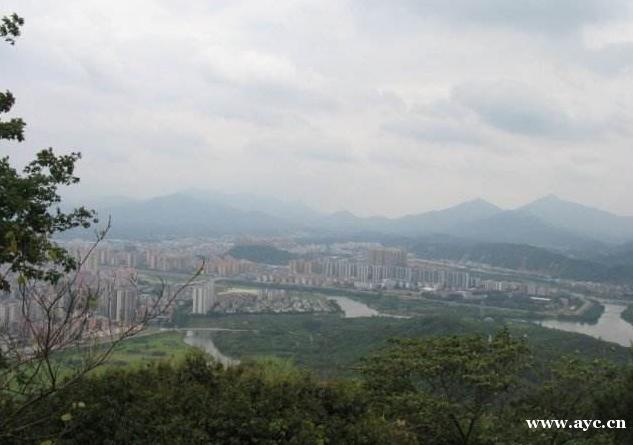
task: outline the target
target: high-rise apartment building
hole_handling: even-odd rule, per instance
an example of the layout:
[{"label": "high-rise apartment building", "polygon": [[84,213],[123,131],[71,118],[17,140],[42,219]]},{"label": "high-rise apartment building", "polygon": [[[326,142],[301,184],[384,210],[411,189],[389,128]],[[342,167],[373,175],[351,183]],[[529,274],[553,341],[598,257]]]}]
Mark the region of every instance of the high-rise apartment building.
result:
[{"label": "high-rise apartment building", "polygon": [[99,315],[107,318],[112,321],[124,324],[128,324],[133,322],[136,315],[138,304],[138,299],[137,290],[134,286],[117,284],[112,280],[107,280],[103,285],[102,295],[99,299],[99,306],[98,311]]},{"label": "high-rise apartment building", "polygon": [[214,281],[209,281],[192,287],[192,314],[207,314],[210,309],[212,308],[216,301],[215,296]]},{"label": "high-rise apartment building", "polygon": [[8,299],[0,302],[0,330],[8,330],[14,325],[18,322],[21,317],[21,305],[19,301],[15,299]]},{"label": "high-rise apartment building", "polygon": [[134,319],[137,307],[137,293],[135,288],[131,287],[121,287],[116,289],[116,295],[114,313],[114,320],[120,323],[131,323]]},{"label": "high-rise apartment building", "polygon": [[407,253],[404,249],[388,248],[374,248],[368,250],[368,261],[370,265],[385,266],[400,266],[407,267]]}]

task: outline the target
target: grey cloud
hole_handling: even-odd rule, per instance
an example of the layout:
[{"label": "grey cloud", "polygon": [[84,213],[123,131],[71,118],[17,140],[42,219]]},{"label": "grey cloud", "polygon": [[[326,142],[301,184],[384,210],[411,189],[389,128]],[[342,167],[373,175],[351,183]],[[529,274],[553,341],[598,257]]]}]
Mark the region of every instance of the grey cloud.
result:
[{"label": "grey cloud", "polygon": [[[52,145],[63,150],[78,149],[84,152],[82,183],[136,195],[150,196],[191,186],[287,193],[289,197],[367,213],[416,211],[407,200],[393,200],[403,191],[431,191],[436,200],[458,201],[473,187],[488,197],[529,196],[534,183],[552,184],[551,192],[559,193],[555,184],[575,184],[579,194],[598,193],[631,214],[631,200],[610,198],[613,191],[633,187],[632,175],[622,167],[632,163],[633,94],[628,94],[633,48],[627,41],[628,0],[369,0],[298,2],[281,0],[225,1],[193,0],[182,6],[165,0],[67,2],[8,0],[4,8],[22,13],[28,22],[16,47],[0,46],[2,86],[15,92],[18,101],[12,114],[27,120],[27,144],[3,148],[17,160],[27,161],[30,148]],[[601,161],[606,193],[585,186],[577,172],[599,162],[573,156],[590,153]],[[336,190],[376,190],[371,199],[349,195],[347,203]],[[553,169],[548,154],[567,170]],[[512,181],[516,174],[535,182]]]},{"label": "grey cloud", "polygon": [[369,154],[368,159],[381,165],[397,169],[408,170],[413,170],[418,172],[422,171],[424,164],[419,163],[418,161],[409,157],[398,157],[391,154],[386,154],[381,151]]},{"label": "grey cloud", "polygon": [[479,131],[463,123],[450,120],[436,120],[430,121],[413,116],[396,120],[387,123],[382,126],[385,131],[416,140],[416,141],[436,143],[446,145],[473,145],[480,144],[483,140]]},{"label": "grey cloud", "polygon": [[[631,13],[631,3],[625,0],[451,0],[397,0],[393,2],[385,2],[373,0],[368,5],[382,9],[400,10],[414,13],[425,18],[434,18],[468,24],[486,26],[492,25],[506,27],[518,31],[555,33],[570,32],[584,25],[623,17]],[[367,2],[360,2],[357,7],[362,9]]]},{"label": "grey cloud", "polygon": [[187,106],[191,107],[194,112],[209,118],[219,118],[264,128],[281,127],[291,125],[298,127],[306,126],[306,120],[302,116],[301,111],[311,110],[305,103],[302,108],[298,103],[291,107],[287,102],[292,100],[288,97],[280,97],[278,101],[272,99],[264,100],[265,95],[261,91],[251,92],[246,88],[221,84],[207,84],[199,85],[199,91],[195,97],[189,98]]},{"label": "grey cloud", "polygon": [[287,136],[272,138],[267,138],[251,142],[245,146],[245,150],[260,157],[270,158],[271,157],[291,159],[301,159],[311,161],[338,163],[348,163],[357,162],[359,159],[350,149],[347,144],[342,141],[315,133],[311,133],[294,136]]},{"label": "grey cloud", "polygon": [[257,86],[247,87],[243,89],[244,98],[248,100],[252,100],[261,104],[266,104],[269,108],[288,109],[297,109],[302,110],[309,109],[322,112],[334,112],[339,105],[335,98],[315,91],[305,90],[289,87],[269,85],[267,86]]},{"label": "grey cloud", "polygon": [[258,56],[253,53],[248,54],[259,62],[250,67],[249,58],[244,57],[232,65],[220,67],[208,62],[201,62],[199,68],[202,82],[208,87],[218,90],[223,90],[223,94],[229,93],[241,104],[275,110],[301,110],[334,111],[339,105],[337,99],[311,83],[310,74],[297,69],[291,62],[265,54]]},{"label": "grey cloud", "polygon": [[466,83],[454,87],[448,100],[439,100],[429,105],[415,107],[413,110],[383,124],[382,130],[420,142],[452,147],[471,146],[495,150],[499,144],[487,128],[516,136],[524,136],[555,141],[574,141],[596,139],[611,133],[623,136],[630,136],[626,130],[629,120],[622,115],[603,116],[599,121],[594,117],[584,116],[582,110],[569,110],[553,96],[524,83],[512,81]]},{"label": "grey cloud", "polygon": [[346,163],[357,161],[355,157],[345,150],[340,150],[330,147],[330,149],[324,150],[322,148],[318,149],[303,149],[295,151],[293,155],[303,158],[325,162]]},{"label": "grey cloud", "polygon": [[525,136],[559,138],[569,138],[586,137],[601,131],[600,127],[593,123],[572,118],[562,105],[553,98],[545,95],[523,83],[513,82],[499,82],[490,84],[468,84],[457,87],[453,92],[453,99],[474,112],[486,123],[495,128],[506,132]]},{"label": "grey cloud", "polygon": [[627,42],[623,43],[613,44],[597,49],[591,49],[587,50],[583,49],[578,56],[578,61],[582,64],[589,67],[594,70],[603,74],[610,75],[630,74],[633,69],[633,42]]}]

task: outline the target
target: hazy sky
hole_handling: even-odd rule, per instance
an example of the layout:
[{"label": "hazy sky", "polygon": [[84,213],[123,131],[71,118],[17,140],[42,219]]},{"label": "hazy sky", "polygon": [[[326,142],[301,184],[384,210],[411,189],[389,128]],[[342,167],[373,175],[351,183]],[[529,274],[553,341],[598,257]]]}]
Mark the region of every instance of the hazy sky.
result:
[{"label": "hazy sky", "polygon": [[16,11],[26,18],[23,36],[14,47],[0,45],[0,89],[11,89],[18,98],[14,114],[27,120],[27,141],[19,145],[2,144],[0,151],[24,162],[37,149],[51,145],[61,151],[82,151],[80,196],[99,195],[154,196],[188,188],[260,193],[303,202],[324,210],[348,209],[359,214],[397,215],[442,207],[479,196],[509,208],[550,193],[625,214],[633,214],[633,21],[629,0],[423,0],[247,1],[87,0],[45,1],[16,0],[1,2],[2,13]]}]

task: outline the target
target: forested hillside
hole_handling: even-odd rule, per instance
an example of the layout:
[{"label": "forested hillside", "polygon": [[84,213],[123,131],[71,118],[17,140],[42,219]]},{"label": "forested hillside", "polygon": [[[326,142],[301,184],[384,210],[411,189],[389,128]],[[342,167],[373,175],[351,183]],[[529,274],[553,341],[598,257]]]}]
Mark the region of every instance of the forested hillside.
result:
[{"label": "forested hillside", "polygon": [[534,366],[533,353],[521,338],[515,338],[504,329],[489,338],[477,335],[447,336],[393,340],[388,346],[358,362],[359,379],[321,381],[281,360],[262,360],[227,368],[215,364],[202,354],[193,353],[180,363],[159,362],[142,367],[108,372],[79,380],[53,397],[15,412],[6,398],[0,408],[5,427],[0,433],[2,443],[110,444],[119,443],[153,444],[157,443],[280,444],[557,444],[569,443],[629,444],[633,437],[626,429],[528,429],[525,419],[622,419],[633,424],[633,370],[630,365],[615,365],[599,360],[585,361],[563,355],[546,367]]},{"label": "forested hillside", "polygon": [[412,250],[418,257],[432,259],[445,259],[466,262],[475,262],[510,269],[540,273],[554,277],[584,281],[627,283],[633,282],[633,267],[629,264],[617,262],[617,258],[613,257],[598,257],[590,259],[581,259],[575,258],[543,248],[523,244],[501,243],[482,243],[463,241],[422,241],[413,245]]}]

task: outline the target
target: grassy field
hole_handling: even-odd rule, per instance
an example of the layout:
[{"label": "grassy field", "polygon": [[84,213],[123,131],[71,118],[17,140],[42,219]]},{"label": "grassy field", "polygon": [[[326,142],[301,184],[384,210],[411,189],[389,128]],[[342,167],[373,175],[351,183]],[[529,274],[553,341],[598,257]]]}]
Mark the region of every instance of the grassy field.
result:
[{"label": "grassy field", "polygon": [[[119,344],[109,358],[99,370],[116,367],[142,366],[147,363],[158,360],[164,360],[169,361],[182,359],[191,347],[185,344],[183,340],[184,333],[180,332],[156,332],[158,333],[146,334],[126,340]],[[83,351],[75,351],[69,352],[65,351],[61,357],[61,361],[64,366],[75,366],[80,364],[82,359]]]},{"label": "grassy field", "polygon": [[183,358],[187,351],[190,347],[183,342],[184,333],[178,332],[164,332],[151,335],[147,335],[131,339],[121,343],[117,348],[107,363],[111,366],[126,366],[130,364],[141,364],[148,361],[161,360],[177,360]]}]

